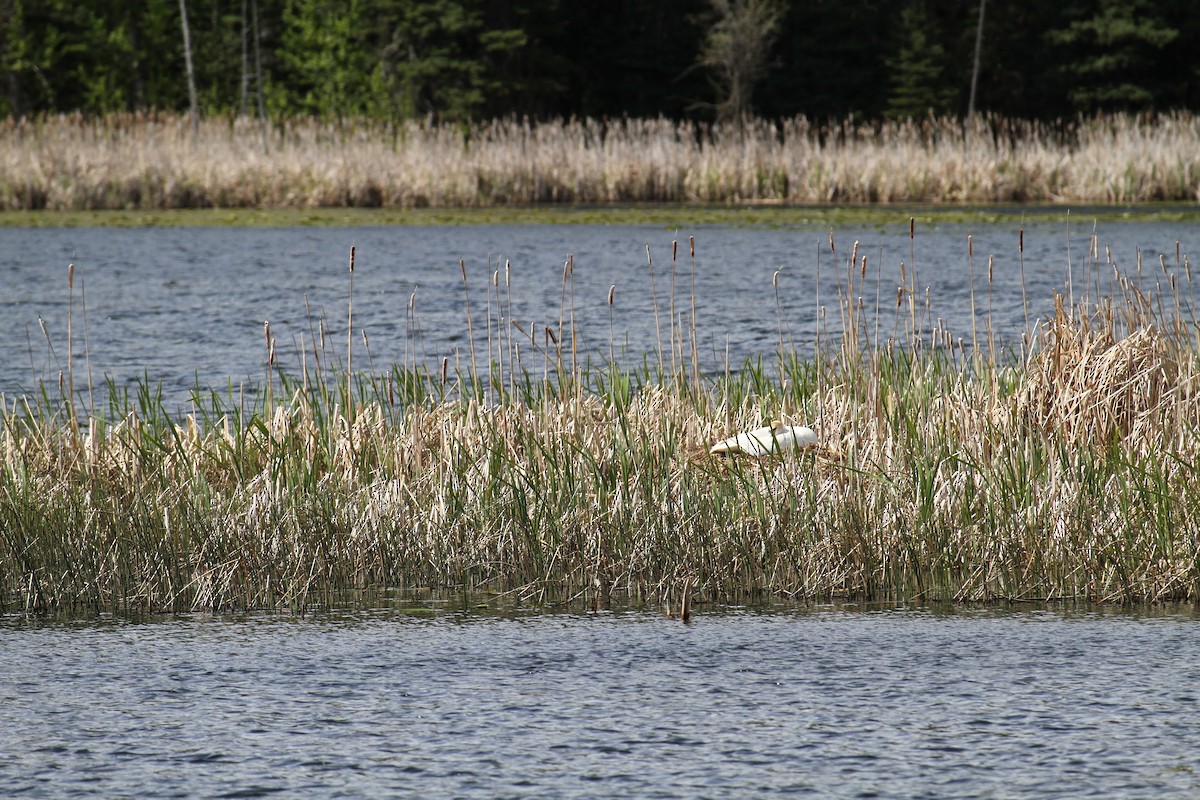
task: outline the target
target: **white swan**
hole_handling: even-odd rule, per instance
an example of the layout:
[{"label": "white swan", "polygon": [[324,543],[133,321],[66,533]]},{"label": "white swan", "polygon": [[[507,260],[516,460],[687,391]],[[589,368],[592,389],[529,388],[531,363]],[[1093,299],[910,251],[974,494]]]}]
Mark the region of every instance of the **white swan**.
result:
[{"label": "white swan", "polygon": [[715,454],[729,455],[741,453],[755,457],[760,457],[775,453],[814,447],[818,444],[818,436],[814,430],[805,426],[790,426],[775,420],[772,425],[741,433],[733,437],[720,441],[711,448],[710,453]]}]

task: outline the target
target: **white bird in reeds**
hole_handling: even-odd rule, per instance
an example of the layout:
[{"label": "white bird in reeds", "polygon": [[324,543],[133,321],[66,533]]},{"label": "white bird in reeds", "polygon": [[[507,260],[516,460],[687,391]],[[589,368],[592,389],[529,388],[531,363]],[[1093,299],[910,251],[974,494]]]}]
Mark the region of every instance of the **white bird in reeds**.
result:
[{"label": "white bird in reeds", "polygon": [[717,443],[710,450],[711,454],[729,455],[742,454],[757,457],[818,446],[818,437],[814,429],[804,426],[786,425],[779,421],[774,421],[771,425],[740,433]]}]

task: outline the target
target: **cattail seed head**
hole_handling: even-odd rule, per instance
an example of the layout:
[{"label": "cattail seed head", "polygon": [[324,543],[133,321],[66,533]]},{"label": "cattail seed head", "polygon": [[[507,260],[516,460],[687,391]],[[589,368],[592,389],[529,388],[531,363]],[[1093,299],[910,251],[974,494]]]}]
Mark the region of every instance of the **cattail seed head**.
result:
[{"label": "cattail seed head", "polygon": [[505,283],[506,287],[510,287],[510,260],[506,259],[505,264]]},{"label": "cattail seed head", "polygon": [[993,280],[993,276],[994,256],[989,255],[988,264],[988,279],[989,285]]},{"label": "cattail seed head", "polygon": [[910,224],[909,231],[910,241],[914,240],[915,232],[915,218],[910,216]]},{"label": "cattail seed head", "polygon": [[968,251],[969,257],[973,257],[973,236],[968,234]]},{"label": "cattail seed head", "polygon": [[678,244],[677,240],[672,240],[672,261],[674,262],[677,257],[677,248]]},{"label": "cattail seed head", "polygon": [[608,295],[608,304],[611,308],[614,302],[615,287],[614,283],[610,288]]},{"label": "cattail seed head", "polygon": [[[73,288],[73,282],[75,267],[74,262],[69,263],[68,270],[68,287],[69,289]],[[1178,249],[1178,241],[1177,243],[1177,251]]]},{"label": "cattail seed head", "polygon": [[465,261],[461,257],[459,262],[461,275],[465,284],[467,280],[467,276],[465,270]]},{"label": "cattail seed head", "polygon": [[1023,253],[1023,227],[1019,231],[1019,253]]},{"label": "cattail seed head", "polygon": [[352,273],[354,272],[356,248],[353,244],[350,250],[349,268],[349,272]]},{"label": "cattail seed head", "polygon": [[773,286],[777,288],[778,287],[778,283],[780,272],[780,270],[775,270],[772,281]]},{"label": "cattail seed head", "polygon": [[695,255],[695,249],[694,236],[689,236],[690,255],[693,259]]},{"label": "cattail seed head", "polygon": [[448,357],[443,357],[441,367],[441,382],[443,386],[446,384],[448,376]]}]

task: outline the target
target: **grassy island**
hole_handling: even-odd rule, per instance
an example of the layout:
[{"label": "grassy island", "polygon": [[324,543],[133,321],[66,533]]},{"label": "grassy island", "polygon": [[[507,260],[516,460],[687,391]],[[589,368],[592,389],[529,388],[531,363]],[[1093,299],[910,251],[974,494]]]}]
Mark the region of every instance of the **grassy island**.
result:
[{"label": "grassy island", "polygon": [[[487,315],[487,357],[460,368],[399,364],[377,374],[354,369],[353,342],[324,341],[288,370],[275,363],[270,330],[265,341],[271,373],[252,402],[198,390],[188,413],[170,413],[148,383],[134,396],[114,396],[107,412],[83,411],[76,375],[34,397],[5,398],[0,423],[0,599],[4,608],[191,609],[293,608],[376,599],[417,587],[599,605],[615,597],[650,603],[690,595],[698,602],[774,598],[808,599],[1190,601],[1200,598],[1200,369],[1188,258],[1123,275],[1096,259],[1113,276],[1107,296],[1057,296],[1051,316],[1033,321],[1018,351],[998,352],[983,324],[965,335],[928,325],[916,286],[900,286],[887,339],[865,321],[855,253],[842,265],[841,333],[817,344],[817,356],[801,357],[780,338],[778,352],[726,374],[700,375],[685,311],[663,326],[663,343],[639,370],[575,362],[570,321],[533,333],[501,319],[503,279]],[[713,441],[778,418],[809,424],[821,438],[817,448],[760,459],[710,456]],[[540,369],[523,367],[517,353],[537,353]]]}]

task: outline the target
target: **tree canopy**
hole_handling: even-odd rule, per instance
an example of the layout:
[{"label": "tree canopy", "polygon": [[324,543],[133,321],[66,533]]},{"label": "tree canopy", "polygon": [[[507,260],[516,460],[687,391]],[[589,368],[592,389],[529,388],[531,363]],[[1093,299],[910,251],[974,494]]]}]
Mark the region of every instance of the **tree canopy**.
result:
[{"label": "tree canopy", "polygon": [[[420,118],[459,121],[508,116],[726,118],[753,112],[766,117],[863,118],[967,112],[979,0],[396,0],[189,0],[186,4],[200,109],[206,114],[254,113],[260,107],[273,116]],[[1200,110],[1200,5],[1192,0],[988,0],[975,109],[1014,117],[1046,119],[1099,111]],[[99,113],[186,109],[189,104],[179,0],[0,0],[0,117],[65,112]]]}]

